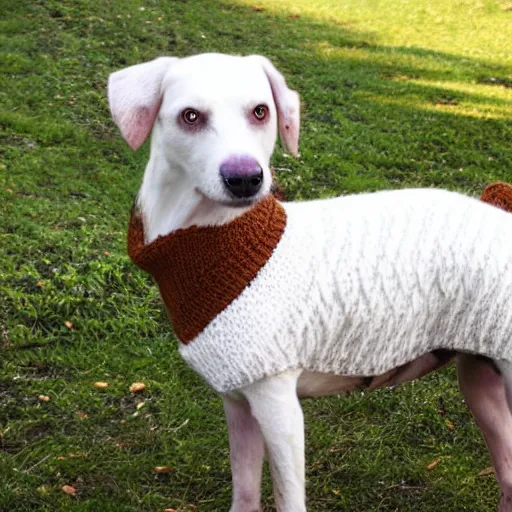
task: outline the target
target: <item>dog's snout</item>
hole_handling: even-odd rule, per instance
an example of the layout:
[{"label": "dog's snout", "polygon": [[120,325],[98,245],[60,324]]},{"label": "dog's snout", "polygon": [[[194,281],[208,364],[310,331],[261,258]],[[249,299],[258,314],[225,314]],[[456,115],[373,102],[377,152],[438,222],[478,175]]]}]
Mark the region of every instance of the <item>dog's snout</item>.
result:
[{"label": "dog's snout", "polygon": [[263,170],[257,161],[251,157],[242,156],[238,157],[231,157],[221,164],[220,169],[220,174],[224,184],[231,194],[238,198],[249,198],[257,194],[263,183]]}]

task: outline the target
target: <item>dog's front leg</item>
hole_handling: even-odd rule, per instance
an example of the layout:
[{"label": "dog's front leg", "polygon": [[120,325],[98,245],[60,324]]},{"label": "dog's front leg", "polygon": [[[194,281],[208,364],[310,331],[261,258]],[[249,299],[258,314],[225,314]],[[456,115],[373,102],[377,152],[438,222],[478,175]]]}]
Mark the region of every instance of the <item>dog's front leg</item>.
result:
[{"label": "dog's front leg", "polygon": [[233,489],[233,500],[230,512],[260,512],[260,504],[261,473],[264,455],[264,444],[259,425],[256,419],[252,416],[250,406],[247,400],[242,397],[237,399],[226,396],[223,398],[229,436],[230,453]]},{"label": "dog's front leg", "polygon": [[305,512],[305,470],[304,447],[304,425],[302,409],[297,396],[296,385],[301,371],[290,371],[277,376],[266,378],[241,390],[246,397],[250,404],[252,413],[258,422],[265,441],[271,469],[276,507],[278,512]]}]

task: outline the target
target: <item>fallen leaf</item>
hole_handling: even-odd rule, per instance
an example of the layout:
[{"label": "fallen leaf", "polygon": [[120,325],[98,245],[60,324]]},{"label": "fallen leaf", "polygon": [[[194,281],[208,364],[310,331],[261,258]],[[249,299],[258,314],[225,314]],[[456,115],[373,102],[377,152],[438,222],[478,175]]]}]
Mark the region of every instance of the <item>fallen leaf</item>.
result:
[{"label": "fallen leaf", "polygon": [[265,10],[265,8],[260,6],[253,6],[252,9],[253,11],[258,12],[264,12]]},{"label": "fallen leaf", "polygon": [[128,441],[121,441],[115,443],[115,446],[121,449],[126,448],[132,446],[132,443]]},{"label": "fallen leaf", "polygon": [[441,459],[439,456],[438,458],[434,459],[431,463],[426,466],[427,471],[428,470],[431,470],[435,468],[437,466]]},{"label": "fallen leaf", "polygon": [[177,512],[176,509],[167,508],[166,510],[165,508],[163,512]]},{"label": "fallen leaf", "polygon": [[174,472],[175,470],[175,468],[171,466],[158,466],[154,468],[155,472],[160,473],[167,473]]},{"label": "fallen leaf", "polygon": [[67,455],[71,458],[85,458],[87,457],[86,453],[82,452],[71,452]]},{"label": "fallen leaf", "polygon": [[95,387],[99,389],[105,389],[109,387],[109,383],[107,382],[106,382],[99,381],[94,383],[94,387]]},{"label": "fallen leaf", "polygon": [[45,286],[45,283],[42,281],[37,281],[36,283],[36,287],[40,287],[38,288]]},{"label": "fallen leaf", "polygon": [[48,402],[52,399],[49,396],[45,395],[39,395],[39,401],[44,402]]},{"label": "fallen leaf", "polygon": [[129,391],[134,393],[142,391],[146,388],[145,384],[141,382],[135,382],[131,384],[129,388]]},{"label": "fallen leaf", "polygon": [[64,324],[68,329],[72,329],[73,327],[73,323],[69,321],[65,321]]},{"label": "fallen leaf", "polygon": [[65,485],[61,487],[62,492],[69,495],[75,495],[76,491],[76,488],[72,487],[74,486]]},{"label": "fallen leaf", "polygon": [[42,485],[37,488],[37,491],[42,494],[49,494],[50,490],[50,488],[49,487],[45,485]]},{"label": "fallen leaf", "polygon": [[196,505],[192,504],[188,504],[187,503],[186,508],[192,510],[196,510],[199,508]]},{"label": "fallen leaf", "polygon": [[9,188],[6,189],[7,192],[12,194],[13,193],[15,192],[11,189]]},{"label": "fallen leaf", "polygon": [[489,475],[494,474],[494,469],[491,465],[491,467],[486,468],[480,471],[477,475],[478,476],[485,476]]},{"label": "fallen leaf", "polygon": [[84,420],[89,418],[88,414],[87,413],[82,411],[78,411],[77,414],[80,419]]},{"label": "fallen leaf", "polygon": [[454,431],[454,427],[453,423],[449,422],[451,421],[446,421],[446,424],[449,430]]},{"label": "fallen leaf", "polygon": [[120,421],[121,424],[126,424],[127,422],[127,420],[125,419],[123,419],[121,420]]},{"label": "fallen leaf", "polygon": [[105,251],[104,254],[106,256],[110,256],[111,253],[107,251]]},{"label": "fallen leaf", "polygon": [[145,402],[139,402],[138,404],[137,402],[136,409],[138,410],[145,406]]}]

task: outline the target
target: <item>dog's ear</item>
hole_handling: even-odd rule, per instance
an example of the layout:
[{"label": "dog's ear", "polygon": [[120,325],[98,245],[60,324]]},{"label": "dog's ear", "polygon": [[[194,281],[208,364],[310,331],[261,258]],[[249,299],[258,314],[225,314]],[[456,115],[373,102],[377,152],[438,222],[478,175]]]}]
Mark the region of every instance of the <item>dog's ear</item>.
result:
[{"label": "dog's ear", "polygon": [[251,56],[259,59],[269,81],[276,106],[278,114],[278,126],[280,138],[285,149],[295,156],[298,156],[298,148],[300,124],[300,99],[298,93],[289,89],[283,76],[274,66],[270,60],[261,56]]},{"label": "dog's ear", "polygon": [[151,131],[160,106],[162,97],[161,88],[162,80],[172,64],[179,59],[171,57],[161,57],[151,61],[126,68],[111,74],[108,81],[108,100],[113,119],[120,130],[122,135],[133,150],[137,149],[144,143]]}]

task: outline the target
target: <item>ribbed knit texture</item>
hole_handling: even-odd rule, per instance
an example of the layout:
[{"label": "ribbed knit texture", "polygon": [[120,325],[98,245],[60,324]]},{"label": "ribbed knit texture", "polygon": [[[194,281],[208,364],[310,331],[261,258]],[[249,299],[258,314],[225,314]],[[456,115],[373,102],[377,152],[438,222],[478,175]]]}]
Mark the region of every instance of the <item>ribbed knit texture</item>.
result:
[{"label": "ribbed knit texture", "polygon": [[226,225],[207,227],[192,227],[176,231],[166,236],[159,237],[149,245],[144,246],[144,234],[141,219],[137,214],[132,215],[128,236],[128,254],[135,264],[152,275],[157,283],[177,336],[182,343],[187,343],[201,332],[209,322],[238,297],[266,263],[282,236],[286,223],[286,215],[282,207],[273,196],[269,196],[243,215]]},{"label": "ribbed knit texture", "polygon": [[512,186],[508,184],[501,182],[497,182],[488,185],[484,190],[481,196],[481,200],[488,203],[492,204],[508,212],[512,212]]}]

